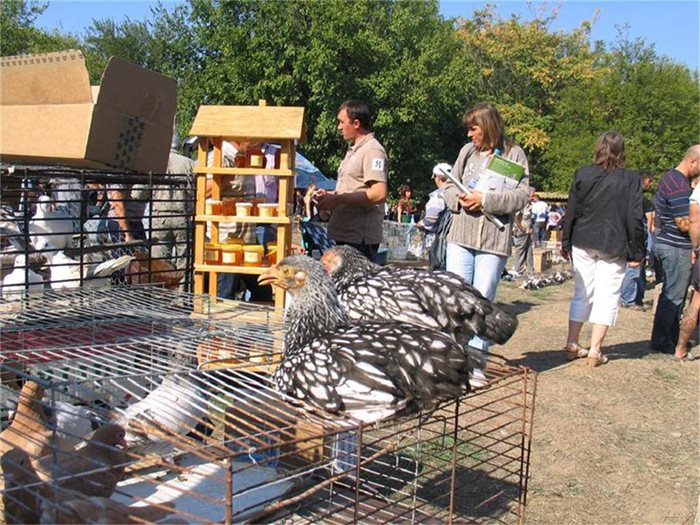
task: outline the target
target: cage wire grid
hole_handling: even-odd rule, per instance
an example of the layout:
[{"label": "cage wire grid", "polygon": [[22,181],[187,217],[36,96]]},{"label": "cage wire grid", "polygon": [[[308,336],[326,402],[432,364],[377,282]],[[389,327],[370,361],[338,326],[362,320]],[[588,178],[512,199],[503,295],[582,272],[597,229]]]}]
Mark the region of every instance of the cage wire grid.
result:
[{"label": "cage wire grid", "polygon": [[[171,514],[190,523],[286,520],[290,523],[407,522],[522,522],[524,518],[536,380],[535,374],[492,356],[487,367],[488,387],[445,404],[433,412],[369,426],[315,411],[277,392],[269,375],[280,356],[284,324],[281,313],[270,308],[146,286],[46,293],[41,297],[12,303],[0,311],[0,338],[3,359],[2,405],[18,395],[8,372],[40,383],[47,391],[42,403],[59,413],[67,403],[88,405],[99,423],[118,420],[133,406],[173,382],[189,393],[182,399],[165,396],[171,410],[162,417],[141,416],[128,421],[130,430],[147,432],[170,453],[155,455],[131,446],[124,464],[127,474],[111,498],[128,506],[176,502]],[[80,438],[45,422],[50,431],[50,443]],[[188,418],[187,432],[174,430],[170,418]],[[5,503],[24,490],[22,486],[4,492]],[[54,493],[54,504],[62,502]]]},{"label": "cage wire grid", "polygon": [[[116,284],[134,284],[156,282],[172,287],[191,288],[194,194],[192,176],[168,174],[111,172],[52,166],[22,166],[2,165],[0,169],[0,201],[3,207],[3,229],[0,236],[0,277],[4,277],[14,269],[24,272],[24,282],[28,281],[30,272],[39,273],[44,287],[72,287],[93,282],[88,270],[100,262],[126,255],[135,257],[127,267],[112,274],[111,281]],[[33,244],[40,236],[58,245],[68,237],[68,245],[62,250],[73,262],[50,261],[51,249]],[[125,227],[109,213],[110,203],[120,203],[126,211],[120,214],[127,222],[136,239],[127,241]],[[44,195],[50,197],[51,212],[36,223],[34,218],[38,208],[39,198]],[[27,293],[17,285],[7,286],[0,285],[0,296],[6,298]],[[18,253],[27,255],[26,263],[21,264],[14,259]],[[26,247],[19,251],[13,243]]]}]

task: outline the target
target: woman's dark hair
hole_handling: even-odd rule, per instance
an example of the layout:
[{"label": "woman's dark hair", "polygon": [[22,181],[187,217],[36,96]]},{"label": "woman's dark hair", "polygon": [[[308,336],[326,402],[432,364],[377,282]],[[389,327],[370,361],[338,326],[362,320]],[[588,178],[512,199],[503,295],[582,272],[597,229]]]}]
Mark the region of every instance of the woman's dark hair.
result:
[{"label": "woman's dark hair", "polygon": [[601,135],[598,140],[594,149],[593,164],[602,168],[606,171],[611,171],[615,169],[620,169],[625,167],[625,152],[624,139],[621,133],[617,131],[608,131]]},{"label": "woman's dark hair", "polygon": [[462,119],[464,124],[469,128],[474,125],[478,126],[482,129],[483,137],[482,149],[487,150],[500,149],[504,154],[512,147],[513,143],[505,137],[505,126],[503,120],[495,106],[487,103],[478,103],[464,114]]},{"label": "woman's dark hair", "polygon": [[406,193],[408,192],[412,192],[412,190],[410,186],[405,184],[401,186],[399,192],[399,197],[401,198],[405,197]]},{"label": "woman's dark hair", "polygon": [[345,110],[351,121],[358,120],[362,128],[367,131],[372,131],[372,118],[370,106],[364,102],[357,100],[347,100],[340,105],[338,112]]}]

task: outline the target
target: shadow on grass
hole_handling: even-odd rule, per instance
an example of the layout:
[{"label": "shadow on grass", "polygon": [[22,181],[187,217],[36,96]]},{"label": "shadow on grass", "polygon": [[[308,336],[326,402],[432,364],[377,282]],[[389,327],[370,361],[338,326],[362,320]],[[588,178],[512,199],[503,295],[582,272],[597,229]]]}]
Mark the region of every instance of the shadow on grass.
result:
[{"label": "shadow on grass", "polygon": [[516,300],[511,302],[505,303],[497,303],[497,305],[507,312],[513,315],[518,316],[529,311],[534,307],[539,306],[538,303],[519,301],[521,300]]},{"label": "shadow on grass", "polygon": [[[537,372],[542,372],[569,363],[562,349],[557,348],[530,352],[526,352],[522,358],[509,360],[510,364],[526,366]],[[652,351],[649,340],[642,340],[638,341],[628,342],[610,346],[604,345],[603,350],[604,354],[612,361],[620,359],[637,359],[642,358],[648,355],[665,355]]]}]

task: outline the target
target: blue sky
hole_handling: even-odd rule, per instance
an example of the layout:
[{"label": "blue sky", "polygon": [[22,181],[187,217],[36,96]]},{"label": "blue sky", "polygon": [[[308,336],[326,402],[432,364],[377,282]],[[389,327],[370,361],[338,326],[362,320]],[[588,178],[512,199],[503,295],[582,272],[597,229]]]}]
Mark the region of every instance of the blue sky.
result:
[{"label": "blue sky", "polygon": [[[619,0],[601,2],[583,1],[547,2],[548,10],[559,5],[560,11],[550,30],[569,30],[580,25],[582,21],[593,18],[598,13],[592,32],[592,40],[602,40],[608,43],[614,42],[618,35],[618,28],[628,23],[627,36],[632,39],[642,36],[648,43],[654,43],[658,55],[665,55],[694,69],[700,69],[700,2],[694,0],[666,1],[662,0],[644,1],[627,1]],[[156,3],[143,0],[94,0],[86,1],[64,0],[49,0],[47,10],[38,20],[39,25],[47,29],[59,28],[63,31],[81,34],[91,23],[92,19],[110,18],[120,22],[127,16],[133,20],[143,19],[150,14],[150,7]],[[473,11],[484,6],[485,2],[454,0],[440,0],[440,12],[446,17],[470,17]],[[532,3],[521,1],[496,2],[500,16],[507,17],[514,13],[519,15],[525,20],[533,18],[540,3]],[[172,1],[164,1],[165,6],[172,5]]]}]

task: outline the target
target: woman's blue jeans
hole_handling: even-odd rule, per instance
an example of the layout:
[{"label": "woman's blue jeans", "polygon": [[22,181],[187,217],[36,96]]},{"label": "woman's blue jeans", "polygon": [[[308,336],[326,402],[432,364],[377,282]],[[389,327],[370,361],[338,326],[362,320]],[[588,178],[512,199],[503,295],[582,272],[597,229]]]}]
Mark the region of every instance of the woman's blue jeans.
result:
[{"label": "woman's blue jeans", "polygon": [[[447,243],[446,254],[446,270],[454,273],[460,276],[477,289],[485,297],[491,301],[495,300],[498,283],[507,261],[507,257],[466,248],[453,243]],[[489,345],[487,341],[475,336],[467,344],[484,352],[488,352]]]}]

